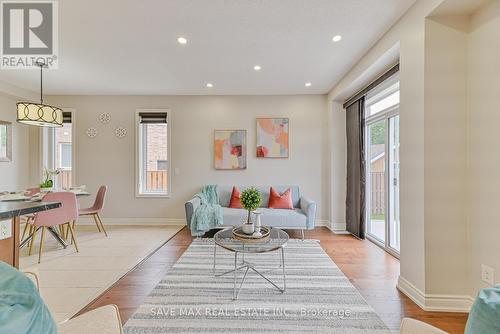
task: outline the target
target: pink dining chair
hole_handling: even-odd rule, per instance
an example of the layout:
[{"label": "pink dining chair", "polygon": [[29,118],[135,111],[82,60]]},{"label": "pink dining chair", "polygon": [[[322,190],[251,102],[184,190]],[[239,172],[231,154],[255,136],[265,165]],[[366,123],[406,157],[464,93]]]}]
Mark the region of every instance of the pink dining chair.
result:
[{"label": "pink dining chair", "polygon": [[107,233],[101,219],[99,215],[103,208],[106,194],[107,190],[107,186],[103,185],[98,190],[94,204],[90,208],[79,209],[79,216],[91,216],[93,217],[99,232],[103,231],[107,238]]},{"label": "pink dining chair", "polygon": [[[30,230],[28,234],[29,236],[32,232],[32,224],[29,223],[34,219],[34,214],[24,215],[25,221],[25,227],[24,227],[22,235],[21,240],[23,240],[25,236],[28,229]],[[35,187],[37,188],[30,188],[26,189],[26,193],[25,191],[26,196],[31,197],[40,192],[40,187]]]},{"label": "pink dining chair", "polygon": [[47,228],[59,227],[63,234],[65,225],[71,234],[72,241],[76,251],[78,252],[78,248],[75,234],[73,229],[73,225],[78,216],[76,196],[73,192],[52,192],[54,193],[49,193],[42,198],[44,202],[61,202],[61,207],[54,209],[37,213],[34,218],[33,223],[33,236],[30,244],[29,253],[31,255],[37,232],[37,228],[41,228],[41,238],[39,250],[39,256],[38,263],[40,263],[44,245],[45,233]]}]

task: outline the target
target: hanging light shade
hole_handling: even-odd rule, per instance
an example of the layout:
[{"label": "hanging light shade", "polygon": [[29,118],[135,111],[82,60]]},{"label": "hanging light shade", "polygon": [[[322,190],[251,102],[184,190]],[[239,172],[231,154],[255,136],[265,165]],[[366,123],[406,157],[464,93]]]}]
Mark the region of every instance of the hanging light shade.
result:
[{"label": "hanging light shade", "polygon": [[63,124],[63,112],[60,108],[44,104],[43,101],[43,81],[42,72],[44,67],[48,67],[44,63],[38,62],[36,63],[40,68],[40,103],[22,102],[17,103],[17,122],[30,125],[45,127],[61,127]]},{"label": "hanging light shade", "polygon": [[62,126],[63,120],[63,111],[59,108],[47,105],[42,104],[38,104],[26,102],[18,102],[17,105],[17,122],[26,124],[31,125],[47,127],[58,127]]}]

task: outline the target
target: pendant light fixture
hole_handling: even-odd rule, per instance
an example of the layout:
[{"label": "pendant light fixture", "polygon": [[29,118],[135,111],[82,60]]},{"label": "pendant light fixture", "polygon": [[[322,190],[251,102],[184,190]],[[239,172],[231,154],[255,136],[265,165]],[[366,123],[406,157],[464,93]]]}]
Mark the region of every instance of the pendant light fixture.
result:
[{"label": "pendant light fixture", "polygon": [[43,74],[42,76],[43,68],[49,67],[44,63],[40,62],[36,62],[36,65],[40,67],[40,103],[22,102],[17,103],[17,122],[29,125],[44,127],[61,127],[63,124],[63,112],[60,108],[44,104],[43,103]]}]

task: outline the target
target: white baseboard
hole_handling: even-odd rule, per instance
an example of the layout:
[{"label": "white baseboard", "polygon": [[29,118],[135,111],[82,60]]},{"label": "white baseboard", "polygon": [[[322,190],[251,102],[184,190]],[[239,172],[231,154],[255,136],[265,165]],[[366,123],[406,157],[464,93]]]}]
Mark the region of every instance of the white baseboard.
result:
[{"label": "white baseboard", "polygon": [[327,220],[316,220],[315,222],[315,226],[320,227],[326,227],[330,228],[331,226],[330,222]]},{"label": "white baseboard", "polygon": [[[187,221],[183,218],[118,218],[108,217],[110,218],[101,217],[104,223],[110,225],[185,225]],[[316,226],[323,226],[328,228],[336,233],[342,233],[345,228],[345,224],[332,224],[327,220],[316,220]],[[78,223],[84,225],[94,225],[95,223],[91,216],[85,216],[78,219]]]},{"label": "white baseboard", "polygon": [[421,308],[426,311],[445,312],[463,312],[467,313],[469,312],[473,302],[473,298],[466,295],[449,295],[427,294],[424,293],[403,277],[399,276],[398,281],[397,288],[414,302]]},{"label": "white baseboard", "polygon": [[[107,218],[101,217],[104,224],[109,225],[140,225],[144,226],[159,225],[186,225],[186,219],[176,218],[111,218]],[[78,224],[87,225],[94,225],[95,223],[92,217],[82,217],[78,219]]]},{"label": "white baseboard", "polygon": [[337,222],[332,224],[332,231],[337,234],[350,234],[346,229],[346,223],[344,222]]},{"label": "white baseboard", "polygon": [[317,220],[316,222],[316,226],[321,227],[326,227],[334,233],[337,234],[350,234],[350,233],[346,231],[346,228],[345,223],[333,223],[333,225],[330,221],[326,220]]}]

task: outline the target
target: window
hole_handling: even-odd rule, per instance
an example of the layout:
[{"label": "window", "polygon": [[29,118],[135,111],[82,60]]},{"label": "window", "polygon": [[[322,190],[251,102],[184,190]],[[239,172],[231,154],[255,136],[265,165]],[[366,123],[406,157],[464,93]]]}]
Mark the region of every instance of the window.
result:
[{"label": "window", "polygon": [[0,121],[0,162],[4,161],[6,162],[11,161],[11,123],[7,122]]},{"label": "window", "polygon": [[168,112],[165,110],[141,110],[137,112],[137,183],[136,196],[143,197],[168,196],[170,192],[170,187],[169,132]]},{"label": "window", "polygon": [[168,164],[167,160],[157,160],[157,170],[162,171],[166,171],[167,169]]},{"label": "window", "polygon": [[72,147],[71,143],[60,143],[60,148],[59,146],[60,153],[59,168],[62,169],[71,169],[72,161]]},{"label": "window", "polygon": [[73,164],[73,113],[70,111],[63,111],[63,126],[54,128],[43,128],[42,133],[42,169],[47,168],[50,170],[60,169],[62,171],[54,179],[56,189],[67,188],[73,186],[73,177],[74,173]]},{"label": "window", "polygon": [[365,106],[365,117],[369,117],[377,114],[383,111],[385,112],[395,106],[399,105],[399,77],[395,75],[384,82],[368,93],[366,97]]}]

